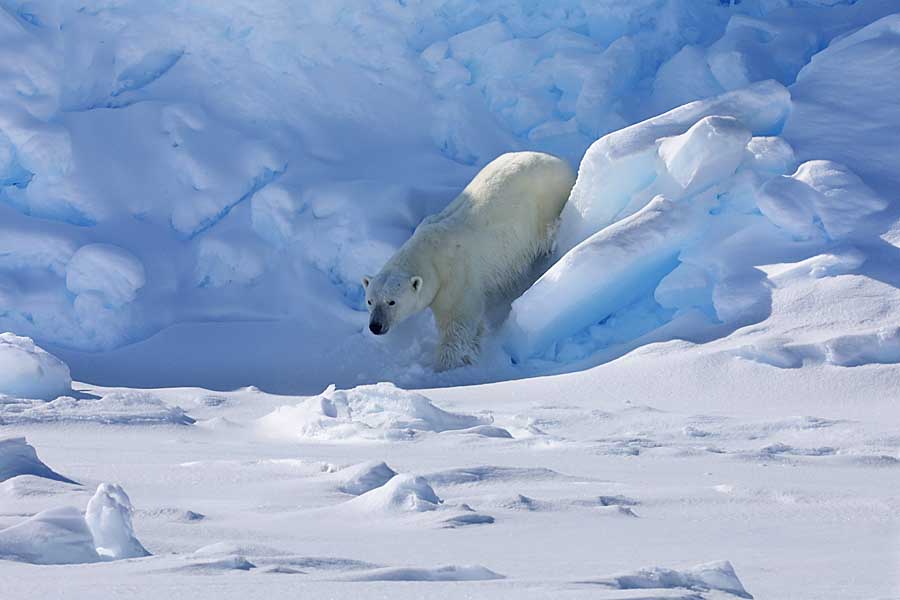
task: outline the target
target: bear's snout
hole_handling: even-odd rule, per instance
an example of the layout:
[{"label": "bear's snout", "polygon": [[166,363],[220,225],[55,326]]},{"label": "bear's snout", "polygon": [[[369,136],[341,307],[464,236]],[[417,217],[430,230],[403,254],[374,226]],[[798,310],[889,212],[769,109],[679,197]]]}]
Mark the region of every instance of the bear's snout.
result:
[{"label": "bear's snout", "polygon": [[387,333],[387,328],[381,323],[374,320],[370,322],[369,328],[372,333],[376,335],[381,335]]}]

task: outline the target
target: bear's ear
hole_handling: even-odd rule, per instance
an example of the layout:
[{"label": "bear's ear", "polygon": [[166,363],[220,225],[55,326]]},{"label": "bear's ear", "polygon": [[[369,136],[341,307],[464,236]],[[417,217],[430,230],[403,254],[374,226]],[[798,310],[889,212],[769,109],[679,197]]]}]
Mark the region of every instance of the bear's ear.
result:
[{"label": "bear's ear", "polygon": [[422,277],[417,276],[413,276],[410,280],[413,290],[418,292],[421,288],[423,281]]},{"label": "bear's ear", "polygon": [[368,288],[371,278],[370,276],[363,276],[361,281],[364,288]]}]

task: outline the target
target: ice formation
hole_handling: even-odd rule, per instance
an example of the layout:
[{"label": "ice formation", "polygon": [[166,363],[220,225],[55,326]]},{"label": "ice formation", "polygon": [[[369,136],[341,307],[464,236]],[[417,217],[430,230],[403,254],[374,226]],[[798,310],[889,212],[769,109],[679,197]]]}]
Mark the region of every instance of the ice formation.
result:
[{"label": "ice formation", "polygon": [[93,537],[98,554],[105,558],[112,559],[135,558],[149,555],[149,553],[135,537],[132,522],[133,507],[127,493],[117,484],[103,483],[98,486],[95,494],[88,503],[84,517]]},{"label": "ice formation", "polygon": [[0,394],[14,397],[52,400],[57,397],[71,392],[71,378],[68,366],[59,359],[38,346],[29,338],[8,333],[0,333]]}]

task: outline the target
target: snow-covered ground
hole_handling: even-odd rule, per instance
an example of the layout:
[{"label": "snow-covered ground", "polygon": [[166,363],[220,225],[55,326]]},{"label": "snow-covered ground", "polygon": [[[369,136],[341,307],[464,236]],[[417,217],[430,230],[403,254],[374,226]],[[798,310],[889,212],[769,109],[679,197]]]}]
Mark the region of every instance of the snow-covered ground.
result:
[{"label": "snow-covered ground", "polygon": [[[900,598],[900,132],[900,9],[895,0],[548,0],[286,1],[0,0],[0,598],[111,597],[267,598],[298,594],[327,598],[735,598]],[[480,364],[437,375],[432,371],[433,325],[425,314],[381,339],[368,335],[359,277],[377,270],[425,216],[440,210],[487,160],[516,148],[555,152],[580,168],[547,270],[491,328]]]},{"label": "snow-covered ground", "polygon": [[[49,423],[19,422],[11,409],[0,416],[36,448],[40,461],[80,486],[27,474],[0,482],[0,526],[19,526],[35,512],[72,505],[80,516],[99,483],[117,481],[132,499],[134,535],[153,557],[54,568],[0,560],[0,595],[4,598],[92,597],[100,581],[111,597],[259,598],[297,594],[333,598],[385,597],[610,598],[733,598],[689,578],[619,579],[618,587],[651,587],[635,593],[596,583],[647,569],[686,571],[711,562],[729,561],[742,587],[756,598],[894,598],[898,592],[900,456],[896,406],[900,374],[893,364],[848,368],[826,364],[789,370],[670,342],[581,373],[478,386],[429,390],[414,396],[388,385],[306,398],[275,396],[251,389],[220,393],[188,388],[155,391],[130,406],[134,424],[117,411],[115,424],[62,419]],[[146,425],[146,412],[156,414],[158,401],[183,407],[197,423]],[[123,392],[86,386],[84,392],[105,396]],[[0,554],[15,553],[0,530]]]}]

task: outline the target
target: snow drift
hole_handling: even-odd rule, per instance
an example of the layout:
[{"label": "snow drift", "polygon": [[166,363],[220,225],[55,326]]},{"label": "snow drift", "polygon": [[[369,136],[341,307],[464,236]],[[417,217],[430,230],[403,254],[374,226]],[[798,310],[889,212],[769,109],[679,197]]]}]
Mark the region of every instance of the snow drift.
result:
[{"label": "snow drift", "polygon": [[336,390],[332,385],[321,395],[309,398],[293,406],[283,406],[256,421],[260,430],[267,435],[297,439],[342,440],[365,439],[375,440],[382,439],[392,440],[411,439],[423,432],[438,432],[467,429],[479,425],[487,424],[487,420],[474,416],[447,412],[437,407],[425,396],[398,388],[390,383],[379,383],[374,385],[359,386],[349,390]]},{"label": "snow drift", "polygon": [[623,590],[638,589],[661,589],[684,588],[701,592],[720,591],[742,598],[754,598],[745,589],[738,578],[731,563],[727,561],[718,561],[700,565],[684,570],[676,570],[658,567],[643,569],[635,572],[589,581],[596,584]]}]

